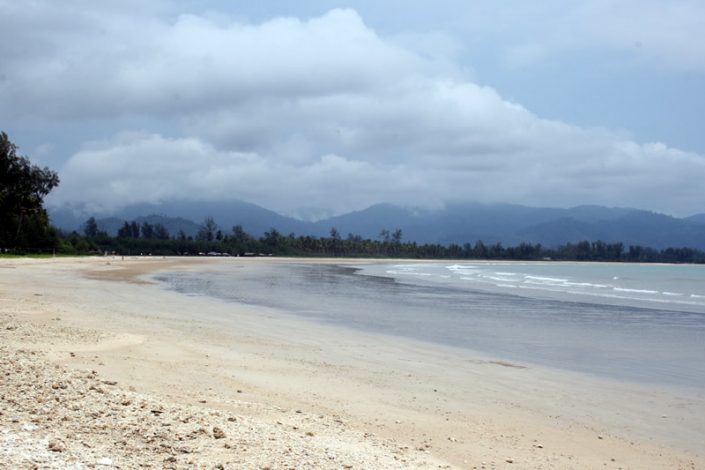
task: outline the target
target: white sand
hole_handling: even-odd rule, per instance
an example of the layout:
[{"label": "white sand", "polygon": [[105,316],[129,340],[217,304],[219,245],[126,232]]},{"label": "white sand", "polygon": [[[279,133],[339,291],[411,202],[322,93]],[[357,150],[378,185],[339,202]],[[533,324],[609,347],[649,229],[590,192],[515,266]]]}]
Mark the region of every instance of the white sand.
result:
[{"label": "white sand", "polygon": [[[260,263],[287,262],[273,259],[84,259],[0,260],[0,346],[3,359],[0,418],[0,467],[31,466],[62,468],[108,462],[129,469],[141,464],[178,467],[271,468],[415,468],[705,468],[701,444],[705,441],[705,394],[652,389],[536,367],[505,363],[468,352],[321,325],[264,309],[235,305],[208,298],[184,296],[145,282],[134,282],[134,276],[160,269],[191,269],[209,263],[235,263],[254,270]],[[226,437],[215,439],[213,427],[221,428]]]}]

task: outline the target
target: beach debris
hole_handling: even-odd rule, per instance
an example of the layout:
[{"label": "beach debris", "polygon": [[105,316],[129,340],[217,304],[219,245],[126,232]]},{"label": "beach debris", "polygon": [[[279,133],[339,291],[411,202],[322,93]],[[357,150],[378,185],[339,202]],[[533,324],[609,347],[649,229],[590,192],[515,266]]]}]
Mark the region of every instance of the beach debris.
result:
[{"label": "beach debris", "polygon": [[112,466],[113,464],[113,460],[107,457],[106,457],[99,459],[96,463],[96,465],[103,466]]},{"label": "beach debris", "polygon": [[61,441],[57,440],[51,440],[48,445],[48,449],[53,452],[63,452],[66,448],[65,446]]},{"label": "beach debris", "polygon": [[510,464],[514,463],[514,460],[511,458],[506,458],[505,461],[506,463],[510,463]]}]

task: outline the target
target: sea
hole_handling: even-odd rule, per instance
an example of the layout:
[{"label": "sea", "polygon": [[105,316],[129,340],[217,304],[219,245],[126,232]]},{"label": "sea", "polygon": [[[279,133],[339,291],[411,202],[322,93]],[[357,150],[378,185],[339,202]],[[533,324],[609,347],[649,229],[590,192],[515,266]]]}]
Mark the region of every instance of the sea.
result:
[{"label": "sea", "polygon": [[209,296],[235,303],[266,307],[313,321],[340,326],[342,335],[348,328],[453,347],[526,366],[537,365],[618,380],[705,391],[705,265],[543,262],[381,262],[344,265],[286,262],[249,263],[233,259],[233,263],[222,263],[201,271],[161,273],[155,278],[169,288],[188,295]]}]

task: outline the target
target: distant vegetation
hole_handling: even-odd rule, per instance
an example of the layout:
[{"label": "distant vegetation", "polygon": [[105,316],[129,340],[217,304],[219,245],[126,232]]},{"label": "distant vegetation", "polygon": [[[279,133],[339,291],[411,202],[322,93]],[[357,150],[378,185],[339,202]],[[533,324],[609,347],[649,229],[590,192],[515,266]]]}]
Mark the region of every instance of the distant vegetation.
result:
[{"label": "distant vegetation", "polygon": [[43,204],[44,197],[59,184],[59,176],[49,169],[35,166],[25,157],[17,156],[17,148],[3,131],[0,135],[0,252],[8,253],[111,254],[125,255],[284,256],[445,259],[541,260],[705,263],[705,252],[689,248],[669,248],[660,250],[639,246],[624,247],[622,243],[588,242],[570,243],[557,247],[545,247],[540,244],[523,243],[506,247],[499,243],[486,245],[481,241],[458,244],[418,244],[412,241],[404,241],[401,229],[381,229],[377,240],[350,233],[343,237],[336,228],[331,228],[328,236],[320,237],[308,235],[283,234],[273,227],[258,238],[250,235],[239,224],[227,229],[220,228],[212,217],[205,218],[196,236],[187,235],[183,230],[173,235],[160,223],[124,221],[114,237],[100,230],[97,221],[92,217],[85,222],[82,233],[60,231],[50,226]]},{"label": "distant vegetation", "polygon": [[188,236],[182,232],[172,237],[161,224],[125,222],[115,238],[97,230],[96,221],[91,218],[86,222],[83,236],[75,232],[64,236],[62,244],[64,252],[83,253],[90,251],[97,253],[113,253],[125,255],[165,255],[262,256],[353,257],[432,259],[537,260],[705,263],[705,252],[688,248],[669,248],[661,250],[638,246],[625,247],[620,243],[590,242],[586,241],[550,248],[537,244],[522,243],[516,246],[503,247],[500,243],[486,245],[481,241],[459,245],[421,244],[403,241],[402,230],[381,230],[378,240],[366,239],[352,233],[344,237],[333,227],[327,237],[285,235],[273,228],[258,238],[251,236],[238,225],[225,232],[210,218],[205,219],[197,236]]}]

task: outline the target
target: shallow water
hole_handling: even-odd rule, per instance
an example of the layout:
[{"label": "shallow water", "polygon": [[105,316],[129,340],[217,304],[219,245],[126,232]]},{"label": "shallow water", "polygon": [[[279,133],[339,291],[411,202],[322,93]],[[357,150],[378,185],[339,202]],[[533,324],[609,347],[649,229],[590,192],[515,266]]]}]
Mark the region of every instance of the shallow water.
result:
[{"label": "shallow water", "polygon": [[624,380],[694,388],[705,391],[705,267],[695,266],[552,263],[466,263],[373,264],[357,268],[309,264],[283,264],[249,265],[235,263],[203,272],[164,273],[157,278],[174,289],[187,294],[211,296],[225,300],[280,309],[289,313],[348,327],[469,349],[499,358],[529,365],[536,364]]}]

